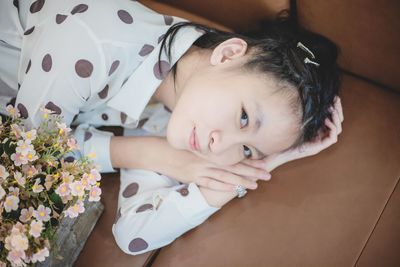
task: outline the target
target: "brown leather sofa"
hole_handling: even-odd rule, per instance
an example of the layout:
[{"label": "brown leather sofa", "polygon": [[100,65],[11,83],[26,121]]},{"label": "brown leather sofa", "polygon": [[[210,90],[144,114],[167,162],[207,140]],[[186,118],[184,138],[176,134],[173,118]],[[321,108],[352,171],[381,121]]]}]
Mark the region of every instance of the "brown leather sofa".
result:
[{"label": "brown leather sofa", "polygon": [[286,0],[160,0],[143,2],[162,13],[180,16],[220,27],[241,30],[253,27],[257,21],[266,17],[274,17],[281,11],[286,9],[297,15],[299,23],[314,31],[324,34],[341,46],[340,64],[343,71],[341,95],[344,114],[343,131],[337,143],[315,156],[288,163],[273,171],[270,182],[260,182],[258,189],[249,193],[245,198],[233,200],[198,227],[186,233],[168,246],[148,253],[135,256],[124,254],[117,246],[112,236],[111,227],[115,217],[119,184],[119,174],[104,175],[102,182],[104,211],[74,266],[152,266],[156,267],[217,266],[358,266],[400,266],[400,67],[400,9],[400,2],[396,0],[377,1],[371,0],[301,0],[290,2]]}]

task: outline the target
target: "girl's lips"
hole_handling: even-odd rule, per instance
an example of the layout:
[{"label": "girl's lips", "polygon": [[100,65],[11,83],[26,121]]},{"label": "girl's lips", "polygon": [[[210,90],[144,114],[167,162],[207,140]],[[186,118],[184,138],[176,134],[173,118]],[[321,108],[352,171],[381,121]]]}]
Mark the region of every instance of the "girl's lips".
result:
[{"label": "girl's lips", "polygon": [[194,127],[189,138],[189,145],[192,150],[200,151],[199,150],[199,144],[198,139],[195,133],[195,127]]}]

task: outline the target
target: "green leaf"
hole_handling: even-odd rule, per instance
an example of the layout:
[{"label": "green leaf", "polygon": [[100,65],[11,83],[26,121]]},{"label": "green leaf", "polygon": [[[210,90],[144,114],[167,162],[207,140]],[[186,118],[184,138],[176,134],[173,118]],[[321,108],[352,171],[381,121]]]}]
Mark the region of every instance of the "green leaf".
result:
[{"label": "green leaf", "polygon": [[9,212],[7,212],[4,210],[2,214],[3,218],[6,219],[13,219],[11,220],[17,221],[18,219],[20,214],[19,210],[13,210]]},{"label": "green leaf", "polygon": [[15,153],[15,150],[17,146],[18,145],[10,143],[13,141],[10,139],[5,143],[3,145],[3,149],[6,154],[7,154],[10,158],[12,154]]},{"label": "green leaf", "polygon": [[62,200],[60,196],[55,192],[54,192],[50,194],[49,197],[53,202],[55,205],[55,210],[59,213],[61,213],[63,210],[65,206],[66,205],[62,203]]}]

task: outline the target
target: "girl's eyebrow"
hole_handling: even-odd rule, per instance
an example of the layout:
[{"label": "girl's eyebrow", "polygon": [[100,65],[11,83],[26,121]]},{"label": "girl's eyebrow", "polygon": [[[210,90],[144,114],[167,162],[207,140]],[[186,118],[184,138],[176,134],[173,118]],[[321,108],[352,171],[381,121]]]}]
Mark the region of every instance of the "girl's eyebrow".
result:
[{"label": "girl's eyebrow", "polygon": [[255,108],[256,106],[255,112],[255,116],[256,120],[255,123],[255,127],[253,127],[253,134],[256,134],[259,129],[263,125],[264,115],[261,111],[261,109],[258,101],[255,100],[254,102]]},{"label": "girl's eyebrow", "polygon": [[[256,100],[254,101],[255,111],[255,116],[256,120],[253,129],[253,134],[256,134],[263,124],[264,119],[264,115],[261,111],[260,105],[258,101]],[[260,159],[266,156],[265,155],[265,154],[261,152],[261,151],[254,147],[255,150],[257,155],[256,154],[256,159]]]}]

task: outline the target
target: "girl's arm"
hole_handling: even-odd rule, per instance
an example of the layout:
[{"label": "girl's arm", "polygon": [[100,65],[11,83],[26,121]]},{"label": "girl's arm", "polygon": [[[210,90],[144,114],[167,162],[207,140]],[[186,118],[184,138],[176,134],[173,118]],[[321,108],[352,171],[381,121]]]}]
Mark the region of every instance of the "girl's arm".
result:
[{"label": "girl's arm", "polygon": [[[110,143],[110,158],[111,164],[115,168],[142,169],[151,170],[165,175],[183,183],[188,183],[193,182],[204,187],[219,191],[234,191],[234,185],[239,184],[247,188],[251,188],[257,179],[268,179],[269,175],[262,169],[241,163],[231,166],[217,166],[216,164],[200,158],[191,152],[184,150],[178,150],[170,146],[165,137],[151,136],[112,136]],[[263,175],[267,175],[267,178],[262,178]]]}]

